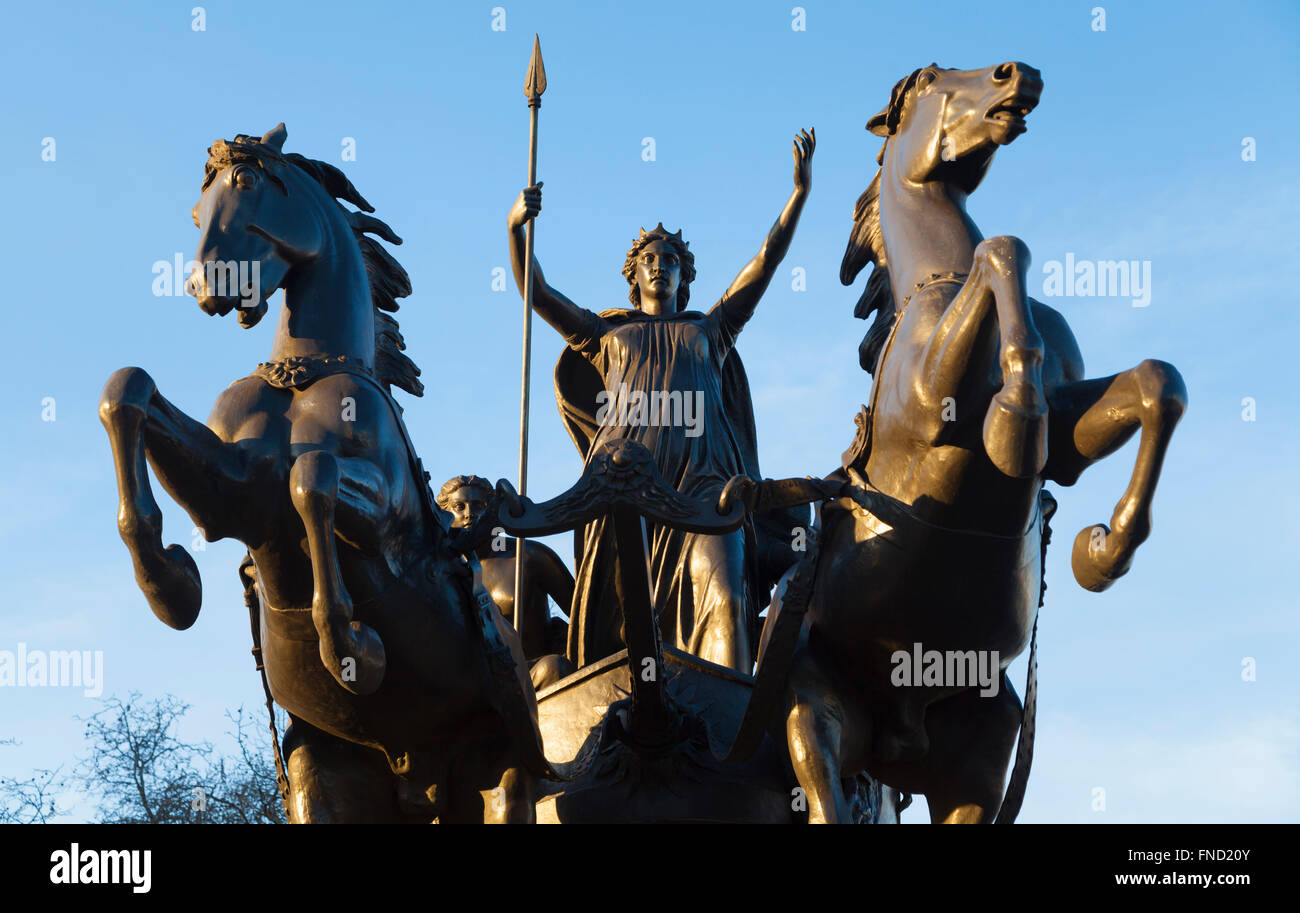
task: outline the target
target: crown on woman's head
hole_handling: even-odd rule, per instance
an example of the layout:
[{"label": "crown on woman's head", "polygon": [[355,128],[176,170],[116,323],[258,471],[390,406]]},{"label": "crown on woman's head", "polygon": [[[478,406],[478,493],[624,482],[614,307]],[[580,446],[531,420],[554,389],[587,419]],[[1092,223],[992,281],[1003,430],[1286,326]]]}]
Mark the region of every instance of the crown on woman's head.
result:
[{"label": "crown on woman's head", "polygon": [[648,232],[642,227],[637,238],[627,253],[622,273],[629,285],[629,299],[635,306],[640,307],[640,292],[636,277],[638,257],[643,248],[653,241],[660,240],[666,241],[675,246],[680,257],[681,272],[677,298],[677,311],[684,310],[689,300],[689,288],[696,275],[694,264],[694,254],[689,251],[689,243],[683,240],[681,230],[669,232],[660,221],[655,228]]},{"label": "crown on woman's head", "polygon": [[672,240],[680,244],[684,247],[689,247],[689,242],[685,242],[682,238],[682,234],[680,229],[675,232],[669,232],[660,221],[655,228],[648,232],[642,227],[638,238],[638,242],[644,241],[648,239],[657,239]]}]

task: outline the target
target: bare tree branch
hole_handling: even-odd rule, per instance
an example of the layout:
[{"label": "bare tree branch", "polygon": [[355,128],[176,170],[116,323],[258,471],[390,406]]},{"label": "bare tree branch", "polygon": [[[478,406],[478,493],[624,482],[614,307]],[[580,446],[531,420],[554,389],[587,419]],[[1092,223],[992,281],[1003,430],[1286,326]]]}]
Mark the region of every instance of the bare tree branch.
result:
[{"label": "bare tree branch", "polygon": [[227,716],[235,726],[227,734],[237,743],[234,757],[217,757],[209,742],[183,743],[173,730],[190,707],[170,694],[149,702],[133,691],[124,702],[115,697],[104,700],[100,710],[85,720],[90,753],[79,761],[74,775],[98,801],[101,820],[107,823],[283,823],[285,815],[279,797],[269,750],[256,750],[242,706]]},{"label": "bare tree branch", "polygon": [[[66,780],[62,775],[62,766],[53,770],[38,769],[27,779],[0,778],[0,824],[16,824],[45,823],[65,813],[66,809],[60,806],[56,795],[66,786]],[[15,738],[0,739],[0,746],[15,746],[19,744]]]}]

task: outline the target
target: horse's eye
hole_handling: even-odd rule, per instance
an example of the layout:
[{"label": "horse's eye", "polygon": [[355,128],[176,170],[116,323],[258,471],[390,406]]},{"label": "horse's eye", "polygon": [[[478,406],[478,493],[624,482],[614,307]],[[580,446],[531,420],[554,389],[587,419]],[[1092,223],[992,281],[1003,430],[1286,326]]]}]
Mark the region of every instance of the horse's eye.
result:
[{"label": "horse's eye", "polygon": [[936,79],[937,75],[933,70],[927,70],[922,72],[918,78],[917,83],[918,89],[923,89],[929,86]]},{"label": "horse's eye", "polygon": [[255,172],[247,168],[238,168],[232,175],[232,182],[238,189],[250,189],[255,186],[257,179]]}]

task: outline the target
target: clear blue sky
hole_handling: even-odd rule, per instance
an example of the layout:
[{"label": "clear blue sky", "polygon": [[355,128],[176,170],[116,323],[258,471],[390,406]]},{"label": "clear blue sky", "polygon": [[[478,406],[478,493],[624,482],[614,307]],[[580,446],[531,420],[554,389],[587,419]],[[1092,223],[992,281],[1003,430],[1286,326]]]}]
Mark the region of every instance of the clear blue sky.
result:
[{"label": "clear blue sky", "polygon": [[[288,124],[287,149],[337,163],[407,243],[395,251],[416,287],[397,315],[430,393],[405,403],[412,435],[435,480],[470,471],[494,479],[515,474],[520,299],[491,289],[493,267],[508,265],[504,214],[526,178],[527,113],[522,86],[533,34],[540,31],[550,84],[542,110],[540,174],[546,185],[537,249],[550,283],[592,309],[624,305],[623,255],[640,226],[682,227],[698,259],[693,301],[706,307],[755,251],[790,191],[790,136],[803,125],[818,128],[813,193],[783,269],[739,342],[754,390],[763,470],[771,477],[825,472],[837,465],[870,382],[857,366],[856,295],[836,281],[854,201],[872,174],[878,141],[862,130],[897,78],[925,63],[967,68],[1020,59],[1041,69],[1047,86],[1027,134],[1001,153],[969,208],[985,235],[1016,234],[1030,245],[1034,294],[1049,259],[1149,259],[1154,285],[1147,309],[1120,298],[1055,298],[1078,337],[1090,375],[1110,374],[1153,356],[1173,361],[1186,377],[1192,405],[1174,442],[1155,505],[1155,530],[1128,576],[1102,596],[1081,591],[1070,575],[1068,546],[1078,528],[1107,519],[1129,476],[1133,444],[1062,491],[1040,628],[1040,702],[1036,759],[1022,821],[1300,820],[1300,654],[1295,596],[1297,404],[1297,77],[1300,16],[1293,4],[1106,3],[1106,31],[1092,30],[1094,1],[1049,3],[805,3],[807,31],[792,31],[792,3],[539,4],[505,1],[506,30],[491,29],[494,3],[406,4],[208,2],[205,31],[193,32],[189,4],[6,4],[0,15],[0,157],[7,207],[0,234],[6,289],[0,488],[0,648],[103,650],[107,693],[175,694],[194,705],[183,736],[218,740],[226,707],[261,704],[235,570],[243,549],[224,541],[195,554],[205,582],[204,612],[190,632],[169,631],[148,612],[115,529],[116,494],[107,439],[94,411],[105,378],[123,364],[146,367],[172,402],[203,419],[217,394],[268,355],[273,319],[251,331],[201,314],[192,299],[152,295],[154,261],[193,256],[198,234],[189,220],[210,141]],[[0,733],[23,743],[0,751],[0,776],[68,762],[82,747],[77,715],[95,709],[76,689],[0,689]],[[540,497],[567,488],[581,466],[554,409],[549,372],[562,342],[540,321],[536,333],[531,491]],[[168,541],[191,543],[190,519],[162,494]],[[806,269],[807,291],[792,291],[789,269]],[[344,137],[355,138],[356,162],[339,162]],[[1257,681],[1241,681],[1243,657],[1257,662]],[[642,161],[642,138],[655,138],[657,161]],[[1242,138],[1255,138],[1257,161],[1242,161]],[[42,422],[43,398],[56,400],[56,421]],[[1256,421],[1242,421],[1242,398],[1255,399]],[[1092,810],[1094,787],[1106,789],[1106,811]],[[41,160],[44,138],[55,139],[56,161]]]}]

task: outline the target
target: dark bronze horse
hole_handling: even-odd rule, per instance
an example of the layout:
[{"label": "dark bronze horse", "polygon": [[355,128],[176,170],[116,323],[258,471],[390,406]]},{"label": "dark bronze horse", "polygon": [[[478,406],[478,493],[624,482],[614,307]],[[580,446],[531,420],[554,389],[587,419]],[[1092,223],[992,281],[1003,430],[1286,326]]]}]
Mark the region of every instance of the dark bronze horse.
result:
[{"label": "dark bronze horse", "polygon": [[[1025,295],[1029,250],[1013,236],[983,239],[964,208],[999,148],[1020,135],[1042,89],[1039,72],[1020,63],[1006,63],[971,72],[927,66],[896,84],[889,103],[867,126],[885,140],[876,177],[859,200],[840,278],[848,285],[868,262],[876,265],[857,316],[877,315],[861,351],[863,367],[875,374],[870,404],[841,472],[854,489],[822,510],[821,544],[804,630],[792,661],[784,716],[791,758],[814,821],[845,821],[849,814],[841,779],[863,770],[896,788],[925,795],[934,822],[988,822],[997,814],[1022,708],[1003,671],[1030,641],[1040,597],[1043,538],[1052,503],[1042,483],[1072,484],[1088,466],[1112,453],[1140,429],[1140,443],[1131,482],[1107,525],[1084,529],[1074,541],[1073,569],[1080,585],[1098,592],[1127,571],[1136,549],[1149,535],[1151,502],[1167,446],[1188,398],[1176,368],[1154,359],[1110,377],[1086,379],[1078,346],[1062,315]],[[997,693],[985,696],[960,677],[901,675],[901,654],[919,650],[968,660],[996,657]]]},{"label": "dark bronze horse", "polygon": [[[134,561],[137,580],[157,617],[178,630],[194,624],[202,592],[196,565],[183,547],[161,543],[161,513],[150,489],[148,467],[211,541],[231,536],[248,546],[261,599],[260,640],[270,691],[292,718],[285,740],[292,820],[533,820],[535,775],[544,769],[532,690],[516,636],[489,604],[475,597],[472,563],[450,546],[446,516],[434,505],[389,385],[420,395],[422,388],[391,313],[411,288],[405,270],[368,234],[401,243],[336,167],[281,150],[287,133],[281,124],[261,138],[242,136],[212,145],[194,220],[201,233],[191,290],[206,313],[223,316],[238,308],[240,324],[250,328],[265,314],[267,297],[283,287],[284,299],[270,360],[220,394],[206,426],[167,402],[144,369],[124,367],[108,379],[99,412],[111,440],[120,494],[119,529]],[[345,209],[339,198],[365,211]]]}]

